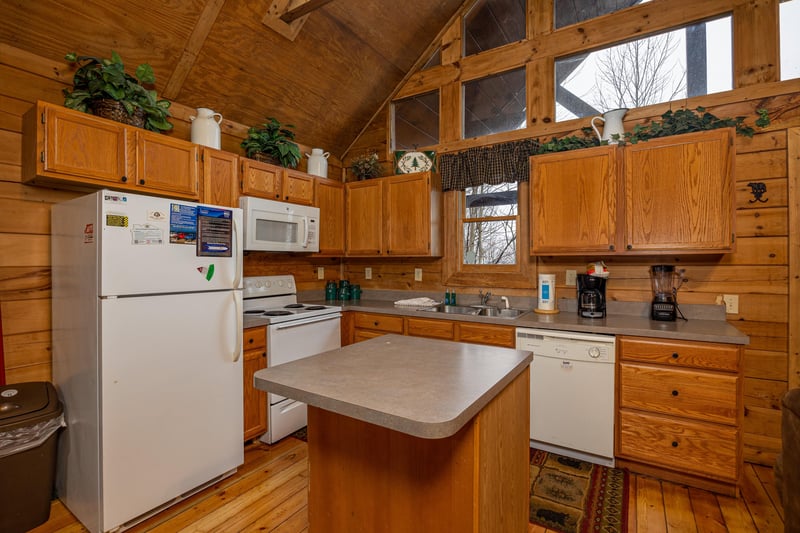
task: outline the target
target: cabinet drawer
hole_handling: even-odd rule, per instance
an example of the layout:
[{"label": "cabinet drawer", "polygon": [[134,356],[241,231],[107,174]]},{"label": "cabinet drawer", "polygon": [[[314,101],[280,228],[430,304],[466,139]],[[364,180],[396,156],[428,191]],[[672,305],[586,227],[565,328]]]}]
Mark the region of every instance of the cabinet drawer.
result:
[{"label": "cabinet drawer", "polygon": [[620,410],[618,448],[618,456],[669,468],[723,480],[736,481],[738,477],[739,460],[737,454],[738,431],[734,428],[707,423],[679,420],[664,416],[645,414],[624,410]]},{"label": "cabinet drawer", "polygon": [[390,333],[394,333],[403,334],[403,316],[384,315],[368,313],[358,313],[355,317],[355,327],[362,329],[370,329]]},{"label": "cabinet drawer", "polygon": [[648,365],[621,363],[620,368],[620,407],[625,407],[713,422],[735,425],[737,420],[738,377],[734,375],[673,368],[660,368]]},{"label": "cabinet drawer", "polygon": [[458,335],[456,339],[461,342],[467,342],[491,345],[496,346],[513,348],[516,344],[515,333],[515,328],[506,326],[482,324],[478,324],[462,322],[458,324]]},{"label": "cabinet drawer", "polygon": [[449,340],[453,340],[454,336],[454,323],[446,320],[434,320],[408,317],[407,322],[407,334],[409,335]]},{"label": "cabinet drawer", "polygon": [[245,329],[244,332],[243,346],[245,351],[257,348],[264,348],[266,345],[266,327],[254,327]]},{"label": "cabinet drawer", "polygon": [[367,340],[385,335],[387,333],[374,330],[368,330],[356,329],[354,333],[353,342],[355,343]]},{"label": "cabinet drawer", "polygon": [[739,358],[740,350],[738,346],[726,344],[683,341],[671,341],[665,342],[664,339],[617,337],[617,346],[622,360],[636,361],[660,364],[666,364],[691,368],[709,369],[736,372],[739,367]]}]

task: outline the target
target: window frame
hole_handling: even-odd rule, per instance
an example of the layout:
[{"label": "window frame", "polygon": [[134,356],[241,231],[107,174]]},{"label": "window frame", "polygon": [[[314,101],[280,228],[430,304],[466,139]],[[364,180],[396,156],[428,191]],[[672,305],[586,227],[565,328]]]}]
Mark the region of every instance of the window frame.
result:
[{"label": "window frame", "polygon": [[[511,215],[492,217],[481,217],[473,218],[467,216],[466,200],[467,190],[459,191],[458,205],[459,219],[459,225],[461,229],[461,235],[458,248],[461,265],[461,270],[465,272],[482,272],[488,269],[492,274],[503,272],[516,272],[521,261],[519,245],[520,222],[519,193],[519,185],[517,188],[517,215]],[[513,220],[515,224],[515,262],[512,264],[474,264],[464,263],[464,225],[470,223],[492,221],[505,221],[508,220]]]}]

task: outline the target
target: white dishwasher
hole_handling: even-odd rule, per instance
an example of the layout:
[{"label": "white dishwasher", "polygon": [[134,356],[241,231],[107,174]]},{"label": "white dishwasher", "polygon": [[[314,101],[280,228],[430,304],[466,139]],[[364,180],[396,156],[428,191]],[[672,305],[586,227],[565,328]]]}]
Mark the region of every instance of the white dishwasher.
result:
[{"label": "white dishwasher", "polygon": [[533,352],[533,360],[531,364],[530,425],[532,447],[607,466],[614,466],[615,376],[615,337],[611,335],[587,334],[544,329],[516,328],[516,348]]}]

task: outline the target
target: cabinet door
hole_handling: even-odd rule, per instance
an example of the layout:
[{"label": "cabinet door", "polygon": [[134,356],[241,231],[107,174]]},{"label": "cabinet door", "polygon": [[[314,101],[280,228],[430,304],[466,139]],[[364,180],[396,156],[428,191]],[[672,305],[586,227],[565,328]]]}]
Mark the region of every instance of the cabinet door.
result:
[{"label": "cabinet door", "polygon": [[431,247],[431,189],[430,172],[394,176],[384,180],[384,189],[383,200],[385,232],[385,246],[387,255],[408,256],[430,256]]},{"label": "cabinet door", "polygon": [[346,184],[346,254],[350,256],[363,255],[381,255],[384,249],[383,240],[383,232],[384,218],[382,206],[382,190],[383,180],[376,179],[349,183]]},{"label": "cabinet door", "polygon": [[284,173],[282,189],[283,193],[283,200],[288,202],[305,205],[312,205],[314,198],[314,178],[302,172],[286,169]]},{"label": "cabinet door", "polygon": [[627,250],[649,252],[657,250],[695,252],[733,252],[734,193],[732,135],[730,128],[657,139],[625,147],[625,245]]},{"label": "cabinet door", "polygon": [[266,367],[266,340],[264,327],[257,327],[244,330],[243,383],[244,442],[258,437],[267,431],[267,402],[266,393],[255,388],[254,383],[254,373]]},{"label": "cabinet door", "polygon": [[320,209],[319,255],[341,256],[345,254],[345,246],[344,209],[345,188],[343,183],[318,177],[315,181],[314,205]]},{"label": "cabinet door", "polygon": [[[63,178],[73,182],[83,182],[106,186],[115,186],[132,181],[135,173],[135,160],[129,156],[128,145],[132,131],[120,124],[57,106],[39,104],[37,111],[31,110],[37,123],[38,139],[43,134],[38,147],[36,174],[54,178]],[[33,131],[25,133],[32,136],[37,134]],[[30,178],[35,177],[31,171]]]},{"label": "cabinet door", "polygon": [[199,200],[199,146],[189,142],[142,130],[136,132],[137,140],[137,173],[136,182],[137,188],[146,189],[151,192],[195,200]]},{"label": "cabinet door", "polygon": [[514,348],[516,344],[515,333],[515,328],[510,326],[470,323],[464,322],[458,323],[456,341],[483,344],[503,347]]},{"label": "cabinet door", "polygon": [[238,156],[231,153],[204,147],[202,150],[203,186],[202,202],[210,204],[232,207],[238,207]]},{"label": "cabinet door", "polygon": [[283,171],[282,167],[272,165],[245,158],[242,158],[241,183],[241,190],[243,195],[253,196],[276,200],[280,200],[282,189],[282,179]]},{"label": "cabinet door", "polygon": [[531,167],[530,203],[531,215],[531,254],[547,254],[604,253],[616,250],[616,216],[618,149],[614,145],[576,151],[536,156],[530,159]]}]

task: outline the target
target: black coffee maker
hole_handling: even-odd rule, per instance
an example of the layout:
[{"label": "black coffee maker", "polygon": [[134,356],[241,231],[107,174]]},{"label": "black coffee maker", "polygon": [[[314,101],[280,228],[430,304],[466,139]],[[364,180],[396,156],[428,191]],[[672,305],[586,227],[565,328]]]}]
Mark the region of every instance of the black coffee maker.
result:
[{"label": "black coffee maker", "polygon": [[577,274],[577,289],[578,315],[585,318],[602,318],[606,316],[606,279],[602,277],[594,276],[587,274]]}]

